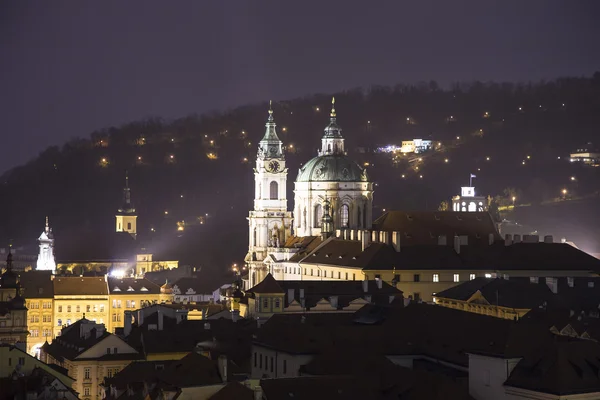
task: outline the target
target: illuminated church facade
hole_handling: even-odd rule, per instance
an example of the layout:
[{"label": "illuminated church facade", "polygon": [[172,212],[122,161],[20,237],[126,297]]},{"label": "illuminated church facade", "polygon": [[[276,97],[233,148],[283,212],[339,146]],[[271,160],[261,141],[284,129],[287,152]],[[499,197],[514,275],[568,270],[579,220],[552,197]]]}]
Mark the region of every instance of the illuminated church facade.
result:
[{"label": "illuminated church facade", "polygon": [[273,112],[270,108],[265,134],[259,145],[255,169],[255,191],[254,208],[249,215],[249,250],[244,261],[249,269],[249,288],[258,283],[270,272],[278,279],[299,279],[283,271],[287,261],[302,247],[300,243],[317,238],[325,239],[338,230],[354,231],[370,229],[372,224],[373,184],[369,179],[366,170],[347,156],[341,129],[337,122],[334,98],[329,123],[324,130],[319,153],[300,168],[294,186],[294,199],[293,214],[287,208],[286,190],[288,170],[286,166],[282,142],[277,135]]}]

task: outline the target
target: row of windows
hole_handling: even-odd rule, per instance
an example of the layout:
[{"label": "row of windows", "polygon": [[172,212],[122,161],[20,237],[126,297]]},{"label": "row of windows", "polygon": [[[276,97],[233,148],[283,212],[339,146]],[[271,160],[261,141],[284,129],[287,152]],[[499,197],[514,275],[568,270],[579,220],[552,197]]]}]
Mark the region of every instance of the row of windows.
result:
[{"label": "row of windows", "polygon": [[[38,323],[40,322],[40,318],[39,315],[31,315],[30,318],[30,323]],[[43,315],[42,318],[42,322],[47,323],[51,323],[52,321],[52,315]]]},{"label": "row of windows", "polygon": [[[136,308],[136,301],[134,300],[126,300],[125,304],[126,306],[126,308]],[[120,300],[113,299],[112,306],[114,308],[122,308],[122,301]]]},{"label": "row of windows", "polygon": [[[254,352],[254,367],[257,368],[263,369],[272,373],[273,373],[275,368],[274,363],[274,358],[265,356],[264,359],[264,369],[263,367],[263,355],[256,352]],[[283,359],[282,366],[283,374],[287,374],[287,360]],[[269,362],[270,359],[270,364]]]},{"label": "row of windows", "polygon": [[[347,204],[343,204],[340,209],[340,225],[343,229],[349,227],[349,207]],[[320,204],[316,204],[314,210],[314,227],[321,227],[322,223],[323,213],[323,206]],[[361,222],[361,217],[360,206],[359,209],[359,218],[358,216],[359,223],[359,227],[362,227]]]},{"label": "row of windows", "polygon": [[[57,326],[63,326],[63,323],[61,318],[57,319]],[[71,325],[71,319],[67,319],[64,325],[64,326],[68,326]],[[103,324],[104,323],[103,318],[99,318],[98,321],[99,324]],[[95,318],[94,318],[90,321],[97,322]]]},{"label": "row of windows", "polygon": [[[277,297],[274,301],[274,308],[278,308],[281,306],[280,299],[278,298]],[[269,304],[269,300],[270,299],[267,298],[263,299],[263,307],[264,309],[268,308]]]},{"label": "row of windows", "polygon": [[112,316],[112,322],[121,322],[121,314],[119,313],[113,313]]},{"label": "row of windows", "polygon": [[[40,303],[38,302],[28,302],[27,307],[29,309],[39,309],[40,307]],[[42,308],[45,309],[52,309],[52,302],[42,302]]]},{"label": "row of windows", "polygon": [[[104,312],[105,307],[103,306],[105,305],[99,305],[93,304],[95,305],[86,305],[86,312],[99,312]],[[68,313],[72,312],[72,307],[73,306],[70,305],[66,306],[66,312]],[[75,306],[75,312],[79,313],[80,311],[81,313],[81,307],[82,306],[79,305]],[[59,304],[58,308],[58,312],[63,312],[63,306]]]}]

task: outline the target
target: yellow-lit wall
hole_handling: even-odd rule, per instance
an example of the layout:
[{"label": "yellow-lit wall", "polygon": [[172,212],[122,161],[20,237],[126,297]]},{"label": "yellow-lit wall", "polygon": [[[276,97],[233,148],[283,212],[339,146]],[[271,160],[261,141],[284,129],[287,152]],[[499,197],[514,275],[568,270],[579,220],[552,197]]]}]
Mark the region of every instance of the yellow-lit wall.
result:
[{"label": "yellow-lit wall", "polygon": [[248,311],[251,316],[259,316],[262,314],[268,314],[279,313],[283,312],[284,304],[284,294],[257,294],[255,299],[248,299]]},{"label": "yellow-lit wall", "polygon": [[86,272],[107,272],[102,270],[104,269],[108,270],[109,268],[118,269],[123,269],[131,268],[130,263],[126,261],[111,261],[109,260],[105,262],[86,262],[64,263],[57,263],[57,271],[68,271],[72,273],[76,267],[81,267]]},{"label": "yellow-lit wall", "polygon": [[503,307],[487,304],[473,303],[451,299],[435,298],[436,304],[446,307],[474,313],[492,316],[500,318],[512,320],[515,318],[519,318],[526,314],[531,309],[519,309]]},{"label": "yellow-lit wall", "polygon": [[152,303],[172,303],[173,295],[171,294],[131,293],[125,291],[118,294],[110,294],[109,297],[110,310],[109,308],[110,324],[110,328],[109,332],[114,332],[116,328],[120,328],[124,327],[124,312],[127,310],[134,310],[142,308],[142,302],[148,301]]},{"label": "yellow-lit wall", "polygon": [[27,328],[29,332],[29,335],[27,339],[27,352],[32,355],[36,356],[36,349],[40,348],[47,340],[50,344],[54,336],[54,305],[53,298],[35,298],[33,299],[26,299],[26,307],[28,308],[27,323]]},{"label": "yellow-lit wall", "polygon": [[169,270],[173,269],[178,268],[178,261],[169,260],[163,261],[152,261],[151,258],[147,261],[139,259],[139,254],[138,259],[136,263],[135,270],[135,275],[140,276],[147,272],[157,271],[164,270]]},{"label": "yellow-lit wall", "polygon": [[115,228],[116,232],[126,232],[136,236],[137,228],[137,215],[116,215],[116,224]]},{"label": "yellow-lit wall", "polygon": [[[85,318],[89,320],[94,320],[98,323],[104,323],[108,331],[111,332],[111,322],[109,318],[109,295],[88,295],[84,296],[76,295],[55,295],[54,300],[54,314],[53,318],[54,336],[58,335],[62,327],[67,324],[69,320],[71,324],[82,318],[85,313]],[[60,319],[61,325],[57,325]]]}]

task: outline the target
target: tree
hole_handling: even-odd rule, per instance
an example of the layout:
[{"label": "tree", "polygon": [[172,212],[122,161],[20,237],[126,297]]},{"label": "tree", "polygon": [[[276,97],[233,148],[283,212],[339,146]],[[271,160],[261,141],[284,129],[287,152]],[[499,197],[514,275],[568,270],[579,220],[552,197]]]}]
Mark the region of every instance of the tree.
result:
[{"label": "tree", "polygon": [[438,211],[449,211],[449,203],[446,201],[442,201],[439,206],[438,209]]}]

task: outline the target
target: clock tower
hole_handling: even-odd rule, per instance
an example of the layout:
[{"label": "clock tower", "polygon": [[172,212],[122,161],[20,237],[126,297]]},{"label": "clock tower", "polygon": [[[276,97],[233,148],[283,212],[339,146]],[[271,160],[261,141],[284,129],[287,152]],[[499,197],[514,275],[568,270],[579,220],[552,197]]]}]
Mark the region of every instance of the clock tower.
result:
[{"label": "clock tower", "polygon": [[264,136],[259,143],[256,164],[254,169],[255,187],[254,210],[250,212],[248,219],[249,223],[249,250],[244,260],[249,268],[249,287],[253,286],[260,282],[270,272],[264,261],[268,253],[275,252],[277,248],[282,247],[287,239],[291,235],[292,215],[287,209],[287,169],[281,141],[277,135],[271,106]]}]

